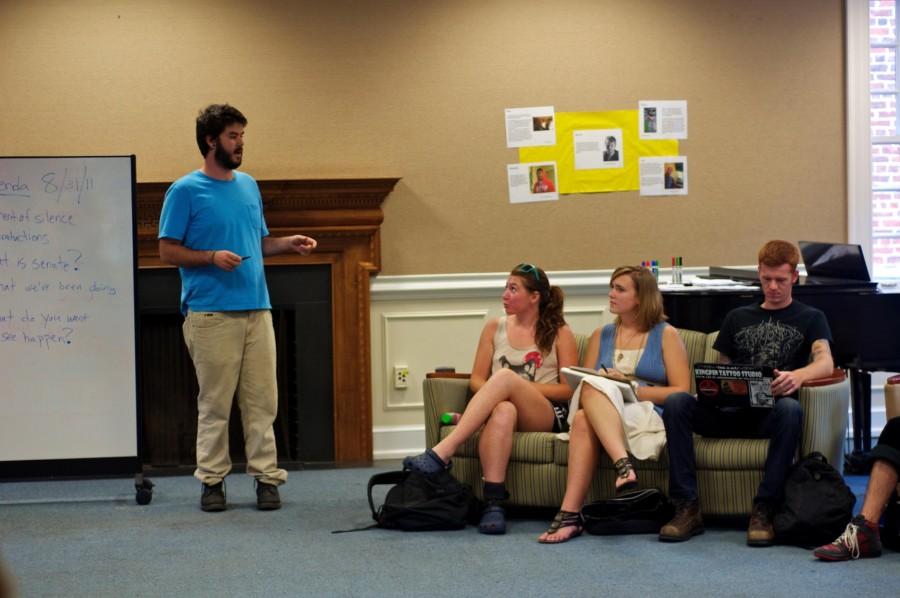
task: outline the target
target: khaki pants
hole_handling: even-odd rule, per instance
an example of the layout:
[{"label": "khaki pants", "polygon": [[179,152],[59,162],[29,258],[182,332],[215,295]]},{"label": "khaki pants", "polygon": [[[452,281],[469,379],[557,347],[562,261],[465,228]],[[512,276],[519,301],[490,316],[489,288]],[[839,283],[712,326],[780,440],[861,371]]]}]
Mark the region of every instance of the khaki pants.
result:
[{"label": "khaki pants", "polygon": [[287,480],[287,471],[278,468],[273,424],[277,411],[275,343],[271,314],[268,310],[229,312],[189,312],[183,325],[184,338],[194,364],[199,385],[197,441],[197,467],[194,476],[207,484],[217,484],[230,472],[232,465],[229,453],[228,429],[232,403],[236,390],[242,422],[248,473],[263,482],[279,485]]}]

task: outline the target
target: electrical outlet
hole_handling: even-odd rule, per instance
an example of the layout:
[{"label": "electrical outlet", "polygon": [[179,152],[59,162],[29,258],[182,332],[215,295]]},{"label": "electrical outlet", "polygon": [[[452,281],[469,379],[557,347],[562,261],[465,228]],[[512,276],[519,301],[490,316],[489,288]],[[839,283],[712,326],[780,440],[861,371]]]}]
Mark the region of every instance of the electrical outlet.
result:
[{"label": "electrical outlet", "polygon": [[408,387],[409,369],[407,365],[394,365],[394,388],[399,389],[404,389]]}]

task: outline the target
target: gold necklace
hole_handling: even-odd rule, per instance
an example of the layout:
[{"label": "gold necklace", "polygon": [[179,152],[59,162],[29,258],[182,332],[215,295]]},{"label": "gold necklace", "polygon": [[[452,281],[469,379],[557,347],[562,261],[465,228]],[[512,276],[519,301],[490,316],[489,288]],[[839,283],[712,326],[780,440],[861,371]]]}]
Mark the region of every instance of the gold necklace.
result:
[{"label": "gold necklace", "polygon": [[[637,332],[630,336],[627,341],[622,339],[621,328],[617,328],[617,335],[622,341],[621,345],[626,345],[630,343],[639,336],[643,336],[647,334],[646,332]],[[624,355],[623,351],[627,349],[619,349],[616,355],[615,360],[617,364],[622,362],[624,359]],[[642,342],[639,350],[643,349],[643,346],[646,341],[646,336]]]}]

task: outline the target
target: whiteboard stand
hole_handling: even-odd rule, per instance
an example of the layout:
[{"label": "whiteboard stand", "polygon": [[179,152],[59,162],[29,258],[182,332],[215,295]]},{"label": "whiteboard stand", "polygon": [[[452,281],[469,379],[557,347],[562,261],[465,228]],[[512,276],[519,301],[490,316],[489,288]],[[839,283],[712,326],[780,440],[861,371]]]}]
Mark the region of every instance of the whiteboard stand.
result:
[{"label": "whiteboard stand", "polygon": [[153,483],[143,477],[138,369],[138,337],[136,200],[135,155],[126,156],[0,157],[0,361],[10,368],[0,399],[0,479],[119,475],[135,473],[136,502],[147,505],[151,500]]}]

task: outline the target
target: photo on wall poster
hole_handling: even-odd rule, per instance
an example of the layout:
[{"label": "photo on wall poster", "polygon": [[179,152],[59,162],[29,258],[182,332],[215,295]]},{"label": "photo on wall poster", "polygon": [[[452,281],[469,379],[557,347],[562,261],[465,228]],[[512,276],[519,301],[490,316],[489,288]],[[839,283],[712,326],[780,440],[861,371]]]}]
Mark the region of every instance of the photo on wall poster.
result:
[{"label": "photo on wall poster", "polygon": [[624,152],[622,145],[623,136],[622,129],[587,129],[573,131],[573,142],[575,158],[575,170],[618,168],[623,167]]},{"label": "photo on wall poster", "polygon": [[687,195],[688,185],[688,169],[686,156],[670,156],[668,157],[642,157],[639,161],[640,192],[641,196]]},{"label": "photo on wall poster", "polygon": [[510,164],[506,167],[508,171],[508,183],[510,203],[518,203],[557,200],[559,196],[557,190],[557,166],[555,162],[542,162],[538,163]]}]

